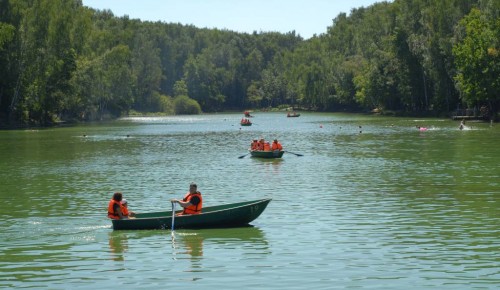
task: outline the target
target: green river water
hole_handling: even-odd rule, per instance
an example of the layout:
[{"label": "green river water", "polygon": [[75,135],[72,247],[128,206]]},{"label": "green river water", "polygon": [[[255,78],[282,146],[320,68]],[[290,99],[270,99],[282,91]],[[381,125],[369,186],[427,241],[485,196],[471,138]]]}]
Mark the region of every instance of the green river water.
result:
[{"label": "green river water", "polygon": [[[236,289],[500,289],[500,124],[468,122],[465,130],[458,130],[459,123],[446,119],[417,119],[343,114],[303,113],[299,118],[287,118],[285,113],[256,113],[251,127],[239,127],[242,114],[211,114],[195,116],[128,118],[109,123],[34,130],[0,131],[0,288],[71,289]],[[138,212],[170,210],[170,198],[182,198],[192,181],[196,182],[207,206],[269,197],[273,199],[262,215],[252,223],[253,227],[201,230],[177,230],[173,238],[168,230],[144,231],[113,231],[106,214],[108,202],[114,191],[122,191],[132,210]],[[285,150],[305,156],[286,153],[282,159],[264,160],[244,156],[252,138],[280,139]],[[427,127],[427,131],[418,131],[417,125]]]}]

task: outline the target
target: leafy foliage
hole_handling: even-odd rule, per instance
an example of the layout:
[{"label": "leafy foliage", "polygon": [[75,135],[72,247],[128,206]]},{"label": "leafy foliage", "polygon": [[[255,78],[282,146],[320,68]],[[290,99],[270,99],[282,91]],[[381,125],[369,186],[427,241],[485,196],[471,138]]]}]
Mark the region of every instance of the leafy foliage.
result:
[{"label": "leafy foliage", "polygon": [[176,114],[194,114],[232,109],[298,106],[315,110],[334,111],[395,111],[418,115],[427,114],[446,114],[460,106],[487,106],[493,118],[499,108],[499,74],[500,5],[497,0],[396,0],[353,9],[350,14],[340,13],[324,33],[305,40],[293,31],[289,33],[244,33],[169,23],[155,23],[114,16],[110,10],[96,10],[83,6],[80,0],[11,0],[0,2],[0,120],[3,126],[32,125],[47,125],[60,120],[95,120],[118,117],[131,111]]},{"label": "leafy foliage", "polygon": [[467,105],[472,106],[478,103],[485,103],[489,105],[489,110],[496,110],[500,104],[498,97],[500,94],[500,48],[499,44],[500,28],[500,19],[496,19],[489,21],[479,9],[473,9],[467,16],[460,21],[460,27],[464,34],[456,45],[454,46],[453,51],[459,73],[454,77],[457,82],[457,86],[462,93],[462,98]]},{"label": "leafy foliage", "polygon": [[179,96],[174,99],[174,103],[175,113],[179,115],[188,115],[197,114],[201,113],[201,108],[199,104],[194,100],[186,96]]}]

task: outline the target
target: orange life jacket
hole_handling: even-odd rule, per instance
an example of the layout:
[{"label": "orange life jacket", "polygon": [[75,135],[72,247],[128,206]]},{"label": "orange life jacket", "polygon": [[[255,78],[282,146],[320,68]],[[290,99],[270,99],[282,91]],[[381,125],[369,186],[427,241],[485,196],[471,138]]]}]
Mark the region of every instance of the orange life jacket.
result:
[{"label": "orange life jacket", "polygon": [[252,142],[251,145],[251,150],[258,150],[259,145],[258,142]]},{"label": "orange life jacket", "polygon": [[282,148],[282,145],[278,142],[273,142],[272,145],[272,151],[276,150],[280,150],[281,152]]},{"label": "orange life jacket", "polygon": [[121,205],[121,207],[122,215],[127,217],[129,216],[129,212],[127,207],[123,205]]},{"label": "orange life jacket", "polygon": [[183,213],[184,214],[197,214],[201,213],[202,207],[202,197],[200,192],[198,191],[192,194],[189,192],[186,194],[183,200],[185,202],[190,202],[191,199],[196,196],[199,197],[200,202],[196,205],[191,205],[187,207],[184,208]]},{"label": "orange life jacket", "polygon": [[124,208],[121,202],[116,201],[113,199],[111,199],[108,205],[108,218],[115,219],[120,219],[120,215],[119,217],[118,213],[115,213],[113,208],[115,203],[116,204],[119,205],[119,206],[121,210],[123,215],[124,210],[123,210]]},{"label": "orange life jacket", "polygon": [[264,145],[264,146],[263,150],[266,151],[271,151],[271,148],[269,142],[266,142]]}]

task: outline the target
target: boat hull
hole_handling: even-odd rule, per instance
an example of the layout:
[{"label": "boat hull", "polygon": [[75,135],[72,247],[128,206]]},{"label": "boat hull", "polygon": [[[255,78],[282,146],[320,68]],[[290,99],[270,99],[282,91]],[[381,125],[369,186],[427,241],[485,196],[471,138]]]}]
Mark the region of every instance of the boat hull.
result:
[{"label": "boat hull", "polygon": [[265,158],[280,158],[283,156],[284,152],[285,151],[279,151],[275,150],[277,151],[251,151],[251,155],[252,157]]},{"label": "boat hull", "polygon": [[240,123],[241,126],[250,126],[253,124],[251,123]]},{"label": "boat hull", "polygon": [[[237,227],[247,225],[254,220],[264,211],[271,199],[263,199],[257,200],[230,204],[208,207],[203,208],[202,213],[194,215],[186,215],[176,216],[174,222],[174,229],[193,229]],[[112,220],[113,230],[141,230],[164,229],[171,229],[172,217],[172,212],[164,211],[166,212],[158,212],[137,214],[135,219]],[[182,211],[176,211],[177,214]]]}]

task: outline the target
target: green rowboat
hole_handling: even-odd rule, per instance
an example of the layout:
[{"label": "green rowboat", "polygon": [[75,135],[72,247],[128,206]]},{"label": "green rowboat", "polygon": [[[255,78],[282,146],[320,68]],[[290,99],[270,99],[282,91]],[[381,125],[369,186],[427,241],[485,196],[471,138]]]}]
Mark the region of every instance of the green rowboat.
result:
[{"label": "green rowboat", "polygon": [[251,151],[251,155],[252,157],[265,158],[280,158],[283,156],[284,152],[285,151],[279,151],[275,150],[277,151]]},{"label": "green rowboat", "polygon": [[[201,214],[175,216],[174,223],[174,229],[192,229],[237,227],[247,225],[258,217],[265,209],[271,199],[256,200],[215,206],[204,207]],[[135,230],[158,229],[171,229],[172,215],[172,211],[162,211],[164,212],[141,213],[137,213],[135,219],[126,219],[118,220],[112,219],[113,230]],[[183,212],[180,210],[175,212],[178,213]]]}]

